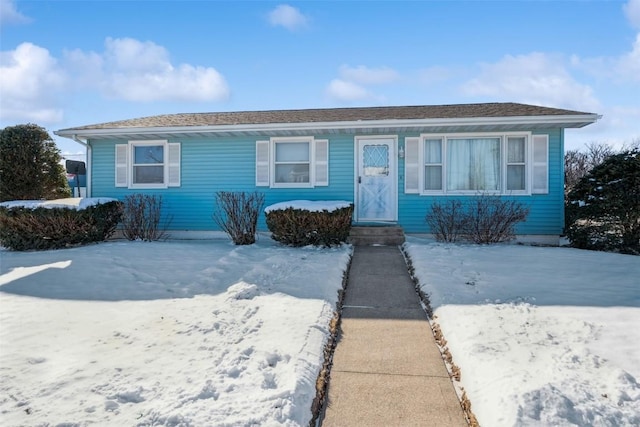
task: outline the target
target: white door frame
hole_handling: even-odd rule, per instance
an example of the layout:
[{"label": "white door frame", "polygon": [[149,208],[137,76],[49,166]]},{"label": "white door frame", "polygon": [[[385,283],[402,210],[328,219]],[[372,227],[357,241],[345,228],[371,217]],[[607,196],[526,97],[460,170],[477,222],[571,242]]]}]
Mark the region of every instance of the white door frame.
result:
[{"label": "white door frame", "polygon": [[[398,135],[359,135],[354,137],[354,202],[355,200],[354,217],[357,222],[397,222],[398,218],[398,162],[397,158],[398,142]],[[359,206],[359,197],[361,172],[363,147],[366,142],[374,142],[379,139],[381,143],[387,143],[389,147],[389,177],[391,181],[391,207],[392,211],[390,217],[380,218],[363,218]]]}]

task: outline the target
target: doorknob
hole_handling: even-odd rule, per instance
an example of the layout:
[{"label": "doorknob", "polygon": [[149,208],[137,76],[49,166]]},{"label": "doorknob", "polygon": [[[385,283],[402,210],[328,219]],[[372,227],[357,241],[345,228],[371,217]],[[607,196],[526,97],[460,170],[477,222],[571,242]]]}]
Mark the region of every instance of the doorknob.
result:
[{"label": "doorknob", "polygon": [[360,185],[361,181],[361,176],[359,176],[358,178],[358,182]]}]

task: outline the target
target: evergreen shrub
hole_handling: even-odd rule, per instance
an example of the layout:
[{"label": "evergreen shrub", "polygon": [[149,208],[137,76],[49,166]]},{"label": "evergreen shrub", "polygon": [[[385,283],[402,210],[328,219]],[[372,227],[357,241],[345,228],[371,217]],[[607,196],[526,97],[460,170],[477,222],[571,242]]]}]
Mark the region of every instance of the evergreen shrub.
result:
[{"label": "evergreen shrub", "polygon": [[266,222],[274,240],[287,245],[297,247],[311,245],[328,247],[346,242],[350,232],[353,209],[353,205],[331,211],[325,210],[319,212],[293,208],[280,209],[272,210],[266,213]]},{"label": "evergreen shrub", "polygon": [[573,247],[585,249],[619,252],[640,255],[640,150],[634,149],[610,156],[584,176],[579,181],[567,195],[565,209],[568,227],[565,231]]},{"label": "evergreen shrub", "polygon": [[45,129],[35,124],[26,124],[6,127],[0,131],[0,201],[55,199],[70,197],[71,193],[64,169],[61,163],[62,157],[53,140]]},{"label": "evergreen shrub", "polygon": [[9,249],[19,251],[56,249],[95,242],[102,241],[113,235],[122,215],[122,202],[112,201],[92,206],[79,210],[62,207],[49,208],[43,207],[33,208],[19,207],[0,207],[0,244]]}]

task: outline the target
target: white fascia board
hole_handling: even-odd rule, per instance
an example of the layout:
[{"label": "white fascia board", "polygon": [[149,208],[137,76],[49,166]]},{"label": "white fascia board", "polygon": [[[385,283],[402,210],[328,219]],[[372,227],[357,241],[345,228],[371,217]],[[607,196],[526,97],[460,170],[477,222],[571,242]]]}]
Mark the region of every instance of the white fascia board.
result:
[{"label": "white fascia board", "polygon": [[544,124],[552,127],[558,124],[575,124],[570,127],[581,127],[593,123],[603,116],[595,114],[586,115],[530,116],[500,117],[412,119],[388,120],[366,120],[330,122],[280,123],[258,124],[224,125],[189,126],[157,127],[139,127],[96,129],[70,129],[53,132],[58,136],[67,137],[114,136],[128,134],[170,134],[177,133],[186,134],[190,133],[247,132],[259,132],[313,130],[337,130],[367,128],[371,129],[380,128],[404,128],[438,126],[506,125],[537,125]]}]

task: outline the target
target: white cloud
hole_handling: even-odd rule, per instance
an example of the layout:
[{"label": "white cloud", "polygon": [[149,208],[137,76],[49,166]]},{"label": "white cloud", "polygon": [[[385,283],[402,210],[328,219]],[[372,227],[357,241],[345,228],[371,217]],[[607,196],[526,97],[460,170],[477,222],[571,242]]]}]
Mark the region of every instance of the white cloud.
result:
[{"label": "white cloud", "polygon": [[327,87],[326,92],[329,97],[335,100],[343,102],[350,102],[362,100],[373,100],[382,101],[384,98],[380,96],[376,96],[367,86],[393,83],[399,79],[399,74],[394,70],[388,67],[371,68],[364,66],[353,67],[346,65],[342,65],[339,69],[339,78],[333,79]]},{"label": "white cloud", "polygon": [[214,68],[185,64],[173,65],[165,48],[150,42],[141,42],[135,39],[126,38],[122,39],[106,39],[105,52],[99,53],[76,50],[64,52],[64,61],[59,61],[46,49],[30,43],[23,43],[13,50],[0,53],[0,92],[2,96],[2,107],[0,117],[1,121],[28,121],[43,124],[59,123],[62,119],[64,102],[80,89],[101,91],[107,97],[136,102],[161,101],[214,101],[228,99],[230,91],[224,77]]},{"label": "white cloud", "polygon": [[308,25],[308,18],[299,11],[298,9],[286,4],[282,4],[278,6],[268,14],[268,21],[273,26],[281,26],[291,31],[295,31],[304,28]]},{"label": "white cloud", "polygon": [[169,53],[165,48],[149,41],[143,42],[130,38],[113,39],[107,38],[105,44],[105,52],[101,54],[76,50],[67,53],[66,57],[70,64],[74,64],[79,71],[78,84],[99,87],[107,97],[143,102],[164,100],[173,101],[200,101],[223,100],[229,98],[229,88],[223,76],[215,68],[182,64],[175,66],[170,62]]},{"label": "white cloud", "polygon": [[339,79],[334,79],[329,84],[326,91],[330,97],[336,100],[349,102],[373,98],[373,94],[363,87],[355,83],[346,81]]},{"label": "white cloud", "polygon": [[0,24],[4,25],[9,24],[18,24],[27,23],[32,20],[18,11],[14,1],[12,0],[0,0]]},{"label": "white cloud", "polygon": [[106,78],[103,77],[104,59],[100,54],[93,52],[84,52],[78,48],[74,50],[64,52],[64,61],[68,69],[75,71],[74,82],[76,89],[83,88],[91,88],[96,86],[96,82],[102,81]]},{"label": "white cloud", "polygon": [[148,72],[152,73],[157,72],[169,71],[171,68],[168,51],[163,47],[149,41],[143,42],[130,38],[123,38],[115,39],[108,37],[105,42],[105,46],[106,50],[104,55],[106,63],[115,70],[137,72],[143,73]]},{"label": "white cloud", "polygon": [[363,84],[383,84],[392,82],[398,79],[399,75],[395,70],[387,67],[371,68],[364,66],[351,67],[347,65],[342,65],[339,70],[340,77],[347,81]]},{"label": "white cloud", "polygon": [[617,150],[627,147],[635,141],[640,141],[640,129],[637,124],[640,123],[640,108],[636,106],[604,106],[597,112],[602,114],[602,118],[595,123],[584,128],[576,129],[566,129],[565,150],[584,148],[584,144],[591,142],[609,144]]},{"label": "white cloud", "polygon": [[169,55],[165,48],[150,42],[141,42],[132,38],[116,39],[107,38],[105,45],[104,64],[106,75],[106,80],[104,87],[109,95],[132,101],[154,101],[158,100],[201,101],[226,99],[229,95],[229,90],[224,77],[213,68],[197,67],[188,64],[184,64],[174,67],[169,60]]},{"label": "white cloud", "polygon": [[623,9],[627,18],[633,27],[640,29],[640,0],[629,0],[624,6],[623,4]]},{"label": "white cloud", "polygon": [[527,55],[512,56],[508,55],[497,63],[481,65],[481,73],[475,78],[462,85],[462,92],[468,95],[490,97],[496,100],[506,100],[541,105],[574,109],[582,111],[597,111],[600,104],[594,96],[590,86],[580,83],[573,78],[565,68],[563,58],[541,53],[532,53]]},{"label": "white cloud", "polygon": [[130,101],[154,101],[161,100],[184,101],[201,101],[227,99],[229,95],[228,89],[223,77],[214,68],[194,67],[185,63],[178,67],[154,73],[135,74],[115,73],[109,76],[110,79],[104,89],[111,90],[110,95]]},{"label": "white cloud", "polygon": [[583,71],[588,74],[599,78],[610,79],[615,83],[619,84],[628,83],[640,83],[640,33],[638,33],[632,46],[630,51],[620,56],[614,57],[592,57],[582,58],[576,55],[571,56],[571,65]]},{"label": "white cloud", "polygon": [[0,112],[0,118],[4,121],[27,121],[39,123],[55,123],[62,120],[62,112],[60,94],[66,88],[67,77],[55,58],[51,56],[48,50],[30,43],[22,43],[14,50],[0,52],[0,93],[2,93],[2,108]]},{"label": "white cloud", "polygon": [[626,79],[631,81],[640,82],[640,33],[637,35],[631,51],[618,59],[616,69],[621,76]]}]

